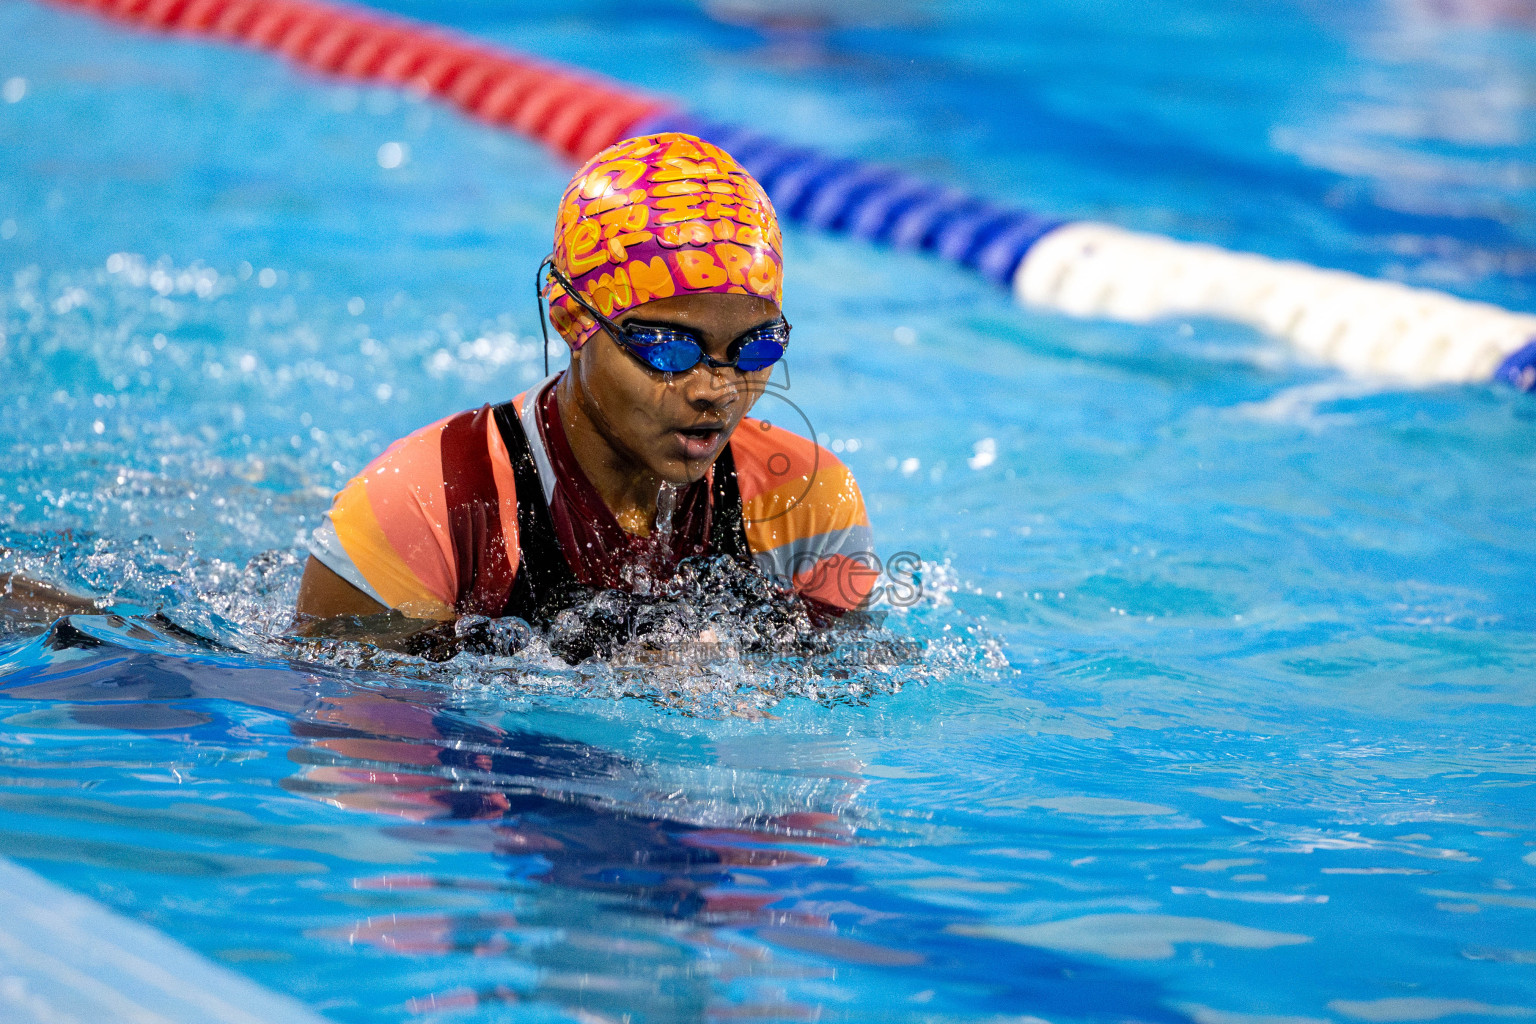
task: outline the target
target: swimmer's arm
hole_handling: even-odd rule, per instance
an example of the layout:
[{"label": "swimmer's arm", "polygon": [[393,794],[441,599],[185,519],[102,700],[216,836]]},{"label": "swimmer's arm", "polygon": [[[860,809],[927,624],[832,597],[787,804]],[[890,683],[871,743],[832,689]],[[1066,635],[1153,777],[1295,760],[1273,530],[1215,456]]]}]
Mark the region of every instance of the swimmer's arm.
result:
[{"label": "swimmer's arm", "polygon": [[306,563],[295,610],[301,618],[326,619],[342,616],[367,616],[387,613],[389,609],[340,576],[311,554]]},{"label": "swimmer's arm", "polygon": [[0,614],[20,619],[49,620],[72,614],[90,614],[99,611],[97,604],[89,598],[73,594],[18,574],[0,572]]},{"label": "swimmer's arm", "polygon": [[396,610],[387,608],[343,578],[311,555],[306,564],[296,605],[296,619],[293,629],[298,636],[325,637],[363,642],[385,649],[427,655],[440,644],[444,623],[412,618]]}]

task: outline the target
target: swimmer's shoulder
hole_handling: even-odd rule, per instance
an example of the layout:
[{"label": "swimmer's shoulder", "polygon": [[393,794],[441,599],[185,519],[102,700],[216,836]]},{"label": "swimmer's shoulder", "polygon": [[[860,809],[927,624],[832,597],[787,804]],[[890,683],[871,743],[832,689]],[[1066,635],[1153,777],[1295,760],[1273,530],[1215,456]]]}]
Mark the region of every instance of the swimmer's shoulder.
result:
[{"label": "swimmer's shoulder", "polygon": [[805,520],[804,528],[825,527],[830,519],[842,525],[867,522],[862,495],[850,470],[833,452],[812,440],[769,422],[748,417],[737,427],[730,442],[745,512],[749,521],[763,521],[787,515],[790,520]]},{"label": "swimmer's shoulder", "polygon": [[475,574],[461,570],[465,557],[474,565],[489,564],[493,552],[515,573],[518,546],[516,489],[513,469],[491,405],[452,414],[420,428],[391,444],[338,494],[311,546],[311,553],[340,576],[383,604],[420,618],[449,618],[462,603],[464,582]]},{"label": "swimmer's shoulder", "polygon": [[741,482],[744,498],[749,490],[755,493],[798,481],[803,482],[824,473],[852,480],[852,473],[832,451],[814,441],[764,420],[745,417],[732,435],[730,443],[739,476],[747,477]]},{"label": "swimmer's shoulder", "polygon": [[383,522],[424,517],[436,533],[446,531],[451,511],[463,505],[499,504],[515,523],[515,484],[510,455],[497,424],[494,407],[486,405],[441,418],[393,442],[349,483],[347,490],[365,492],[373,514]]},{"label": "swimmer's shoulder", "polygon": [[833,614],[864,607],[871,591],[866,567],[874,546],[863,497],[850,469],[826,447],[785,429],[751,418],[744,420],[733,435],[730,447],[736,464],[747,544],[760,568],[769,575],[791,583],[798,594],[812,600],[821,611]]},{"label": "swimmer's shoulder", "polygon": [[[495,407],[488,404],[455,413],[421,427],[389,444],[355,479],[366,483],[370,477],[405,477],[407,482],[419,485],[434,480],[441,483],[445,475],[452,475],[457,457],[466,454],[455,450],[471,440],[477,441],[483,436],[493,460],[511,464],[495,420]],[[514,416],[521,416],[525,401],[530,392],[524,391],[509,401]]]}]

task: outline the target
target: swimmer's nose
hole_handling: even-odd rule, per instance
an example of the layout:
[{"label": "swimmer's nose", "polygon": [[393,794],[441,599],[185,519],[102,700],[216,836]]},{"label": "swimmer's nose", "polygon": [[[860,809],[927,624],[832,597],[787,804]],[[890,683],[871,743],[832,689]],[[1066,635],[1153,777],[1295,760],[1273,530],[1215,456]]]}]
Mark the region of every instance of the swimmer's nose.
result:
[{"label": "swimmer's nose", "polygon": [[686,397],[696,409],[727,408],[736,402],[741,396],[747,381],[744,375],[732,368],[709,367],[701,363],[688,374],[684,384]]}]

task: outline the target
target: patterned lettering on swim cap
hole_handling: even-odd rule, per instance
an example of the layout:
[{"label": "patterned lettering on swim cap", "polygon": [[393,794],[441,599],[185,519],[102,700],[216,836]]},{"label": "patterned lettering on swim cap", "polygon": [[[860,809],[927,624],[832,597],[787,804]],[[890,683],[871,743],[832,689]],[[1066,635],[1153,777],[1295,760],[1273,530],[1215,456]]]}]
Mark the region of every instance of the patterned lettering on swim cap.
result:
[{"label": "patterned lettering on swim cap", "polygon": [[[696,137],[675,132],[626,139],[592,157],[572,179],[560,201],[555,230],[553,262],[590,304],[609,317],[649,301],[678,294],[728,292],[757,295],[782,306],[782,238],[775,211],[763,187],[724,150]],[[552,322],[574,351],[596,333],[599,325],[556,283],[547,282],[544,291]]]}]

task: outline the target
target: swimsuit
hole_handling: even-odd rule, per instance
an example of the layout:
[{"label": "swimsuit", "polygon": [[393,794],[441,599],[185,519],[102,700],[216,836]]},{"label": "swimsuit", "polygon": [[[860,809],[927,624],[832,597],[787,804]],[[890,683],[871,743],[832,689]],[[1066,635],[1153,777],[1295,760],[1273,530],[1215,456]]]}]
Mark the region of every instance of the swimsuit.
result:
[{"label": "swimsuit", "polygon": [[871,536],[862,496],[849,470],[827,450],[791,432],[745,417],[704,479],[680,490],[668,549],[623,531],[572,456],[560,422],[553,387],[558,375],[503,405],[465,411],[432,424],[393,444],[340,492],[311,542],[311,553],[332,571],[386,607],[420,618],[445,621],[468,614],[540,620],[594,588],[628,589],[636,562],[651,558],[657,577],[666,578],[682,557],[719,555],[734,558],[785,584],[818,609],[839,612],[862,607],[874,583]]}]

